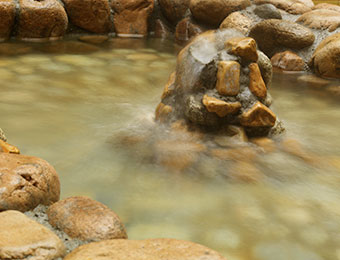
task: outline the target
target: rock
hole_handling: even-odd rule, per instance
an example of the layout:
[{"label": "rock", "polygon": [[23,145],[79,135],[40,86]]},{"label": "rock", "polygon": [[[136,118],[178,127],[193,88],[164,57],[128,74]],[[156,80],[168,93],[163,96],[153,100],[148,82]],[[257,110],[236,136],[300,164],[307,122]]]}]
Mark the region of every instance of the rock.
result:
[{"label": "rock", "polygon": [[20,0],[20,10],[18,27],[17,32],[17,38],[25,40],[25,39],[44,38],[42,39],[58,38],[62,37],[65,33],[68,25],[68,18],[66,13],[61,3],[57,0],[46,0],[40,1],[24,0]]},{"label": "rock", "polygon": [[241,117],[241,125],[248,127],[272,127],[274,126],[276,121],[276,117],[274,113],[268,108],[266,106],[259,102],[258,102],[252,106],[249,110],[244,112]]},{"label": "rock", "polygon": [[326,38],[322,41],[314,52],[310,63],[314,69],[316,74],[325,77],[336,78],[340,78],[340,62],[339,58],[340,52],[340,32],[335,34],[331,35]]},{"label": "rock", "polygon": [[316,157],[316,155],[307,152],[297,140],[293,139],[285,139],[281,142],[281,146],[284,151],[303,160],[308,163],[315,165],[316,163],[317,165],[320,160]]},{"label": "rock", "polygon": [[258,6],[254,9],[254,13],[258,16],[263,19],[282,19],[281,13],[280,12],[274,5],[270,4],[263,4]]},{"label": "rock", "polygon": [[47,211],[49,223],[55,228],[63,231],[72,238],[88,241],[96,241],[112,239],[123,239],[127,238],[126,229],[116,213],[103,204],[86,197],[71,197],[53,204],[53,205],[49,207]]},{"label": "rock", "polygon": [[251,27],[253,22],[252,19],[239,12],[233,12],[224,19],[219,28],[221,29],[225,29],[232,28],[239,30],[241,32],[246,35]]},{"label": "rock", "polygon": [[1,132],[0,135],[0,152],[16,154],[20,154],[20,150],[16,147],[15,146],[10,144],[6,142],[1,139]]},{"label": "rock", "polygon": [[307,12],[310,11],[314,4],[311,0],[262,0],[254,0],[254,4],[258,5],[267,4],[271,4],[280,9],[292,14],[302,14]]},{"label": "rock", "polygon": [[295,49],[301,49],[309,46],[313,44],[315,37],[312,31],[305,27],[296,23],[289,21],[277,19],[269,19],[261,22],[255,25],[250,31],[249,36],[255,39],[260,49],[268,55],[273,53],[276,48],[281,47]]},{"label": "rock", "polygon": [[155,20],[154,29],[154,36],[157,38],[166,38],[170,36],[172,34],[169,27],[168,27],[162,19],[157,19]]},{"label": "rock", "polygon": [[306,26],[312,29],[326,30],[327,28],[330,33],[336,29],[340,26],[340,12],[332,10],[324,9],[317,9],[306,13],[300,16],[297,20],[297,22],[301,23]]},{"label": "rock", "polygon": [[297,81],[304,84],[309,87],[314,87],[318,88],[326,86],[331,83],[330,82],[330,81],[316,76],[314,75],[303,75],[299,77],[298,77]]},{"label": "rock", "polygon": [[167,105],[166,105],[161,102],[157,107],[156,109],[155,118],[156,121],[165,122],[170,119],[169,116],[173,110],[171,106]]},{"label": "rock", "polygon": [[240,88],[240,67],[241,67],[239,63],[235,61],[220,61],[218,64],[217,80],[216,84],[216,88],[218,92],[220,95],[231,96],[235,96],[239,94]]},{"label": "rock", "polygon": [[216,113],[219,117],[224,117],[230,114],[235,114],[239,111],[241,107],[241,103],[239,102],[234,102],[230,103],[211,97],[207,95],[204,95],[202,102],[208,111]]},{"label": "rock", "polygon": [[13,209],[18,210],[23,212],[35,208],[38,204],[49,205],[59,200],[60,192],[60,185],[58,176],[54,168],[45,161],[39,158],[20,155],[8,154],[0,153],[0,211]]},{"label": "rock", "polygon": [[137,260],[143,259],[162,260],[168,259],[175,260],[201,260],[205,259],[214,260],[226,260],[220,254],[204,246],[190,242],[172,239],[149,239],[147,240],[110,240],[87,244],[78,248],[65,257],[64,260],[102,259],[114,259]]},{"label": "rock", "polygon": [[237,11],[242,10],[251,5],[250,0],[190,0],[190,9],[192,14],[194,18],[203,23],[209,25],[218,27],[222,21],[231,13]]},{"label": "rock", "polygon": [[81,36],[77,39],[80,41],[92,44],[100,44],[108,40],[109,37],[106,35],[87,35],[85,36]]},{"label": "rock", "polygon": [[161,10],[164,15],[172,24],[176,24],[186,16],[184,15],[188,12],[190,0],[159,0],[159,5],[160,3]]},{"label": "rock", "polygon": [[231,161],[238,161],[251,162],[255,160],[257,156],[257,151],[250,147],[237,147],[239,148],[225,149],[215,149],[211,150],[211,155],[221,160]]},{"label": "rock", "polygon": [[112,23],[110,17],[111,13],[110,8],[108,1],[104,0],[86,0],[88,1],[80,0],[63,0],[66,10],[71,22],[75,25],[81,28],[94,33],[103,34],[110,32],[112,28]]},{"label": "rock", "polygon": [[243,62],[255,62],[258,60],[257,47],[256,43],[254,39],[249,37],[243,37],[239,38],[233,38],[225,42],[225,46],[229,53],[233,54],[242,58]]},{"label": "rock", "polygon": [[154,0],[132,0],[128,1],[122,0],[111,0],[111,6],[114,11],[114,23],[117,34],[121,36],[128,35],[137,35],[146,36],[148,33],[148,19],[152,12],[154,8]]},{"label": "rock", "polygon": [[[267,89],[271,86],[273,72],[271,60],[262,52],[261,51],[257,51],[258,55],[258,59],[257,63],[260,69],[262,77],[266,85]],[[266,96],[269,97],[269,95]]]},{"label": "rock", "polygon": [[284,71],[304,71],[306,67],[306,65],[303,59],[295,53],[290,51],[283,51],[285,52],[276,53],[271,59],[271,60],[273,67],[280,69]]},{"label": "rock", "polygon": [[249,88],[252,93],[257,97],[262,100],[266,98],[267,94],[267,91],[266,86],[262,78],[260,69],[257,63],[252,63],[250,64],[249,65]]},{"label": "rock", "polygon": [[50,230],[42,225],[30,219],[20,212],[10,210],[0,213],[0,259],[41,259],[52,260],[65,255],[65,247],[61,240]]},{"label": "rock", "polygon": [[10,36],[14,25],[16,13],[16,5],[14,0],[4,0],[0,2],[0,15],[1,19],[0,30],[0,41],[7,40]]},{"label": "rock", "polygon": [[203,32],[203,29],[198,25],[194,23],[193,22],[190,18],[185,18],[179,22],[176,27],[175,32],[175,38],[177,42],[182,43],[187,41]]},{"label": "rock", "polygon": [[176,72],[172,72],[170,76],[167,83],[166,84],[164,88],[163,93],[161,97],[161,99],[162,101],[168,97],[172,96],[174,92],[174,85],[176,77]]},{"label": "rock", "polygon": [[258,146],[258,147],[262,148],[265,153],[270,153],[275,151],[276,150],[276,146],[273,140],[269,138],[265,137],[259,137],[257,138],[253,138],[249,141],[251,142]]},{"label": "rock", "polygon": [[263,175],[260,170],[259,170],[251,163],[243,161],[238,161],[234,163],[234,165],[229,169],[228,174],[228,176],[237,180],[238,180],[249,183],[254,183],[258,182],[263,179]]},{"label": "rock", "polygon": [[321,3],[316,5],[312,8],[315,10],[316,9],[324,9],[331,10],[335,11],[340,12],[340,6],[338,5],[326,3]]}]

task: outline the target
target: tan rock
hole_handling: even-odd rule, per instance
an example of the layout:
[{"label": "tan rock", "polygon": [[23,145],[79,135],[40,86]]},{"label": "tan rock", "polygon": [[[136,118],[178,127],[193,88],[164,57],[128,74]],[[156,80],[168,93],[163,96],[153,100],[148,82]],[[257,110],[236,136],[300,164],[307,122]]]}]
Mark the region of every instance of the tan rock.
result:
[{"label": "tan rock", "polygon": [[246,111],[242,114],[240,122],[241,122],[241,125],[249,127],[272,127],[275,125],[276,119],[276,115],[267,107],[260,102],[259,101],[253,105],[248,111]]},{"label": "tan rock", "polygon": [[297,20],[297,22],[301,23],[307,27],[311,28],[312,29],[320,29],[318,30],[328,29],[329,32],[331,32],[338,28],[340,25],[340,12],[332,10],[326,9],[317,9],[306,13],[300,16]]},{"label": "tan rock", "polygon": [[239,56],[244,60],[248,61],[255,62],[258,60],[257,47],[255,40],[249,37],[244,37],[246,38],[233,38],[229,40],[226,41],[225,46],[229,51],[231,53],[235,55]]},{"label": "tan rock", "polygon": [[262,77],[260,69],[257,63],[251,63],[249,66],[249,88],[252,93],[257,97],[261,99],[265,99],[267,95],[267,89]]},{"label": "tan rock", "polygon": [[249,31],[251,27],[253,22],[251,18],[248,17],[239,12],[233,12],[224,19],[219,28],[222,29],[233,28],[238,30],[242,32],[243,34],[247,34]]},{"label": "tan rock", "polygon": [[65,257],[64,260],[84,260],[88,259],[109,260],[113,259],[136,260],[148,259],[149,260],[164,260],[168,259],[175,260],[201,260],[205,259],[214,260],[227,260],[216,252],[204,246],[190,242],[172,239],[149,239],[147,240],[142,240],[138,241],[134,240],[110,240],[87,244],[78,248]]},{"label": "tan rock", "polygon": [[63,243],[52,231],[40,224],[30,219],[23,214],[17,211],[9,211],[0,212],[0,259],[22,259],[51,260],[65,255],[66,251]]},{"label": "tan rock", "polygon": [[286,71],[304,71],[306,66],[304,60],[299,56],[295,53],[290,51],[283,51],[285,52],[276,53],[271,59],[271,60],[273,67]]},{"label": "tan rock", "polygon": [[64,8],[58,0],[48,0],[40,1],[24,0],[20,0],[20,10],[17,37],[21,39],[44,38],[57,38],[62,37],[65,33],[68,26],[68,18]]},{"label": "tan rock", "polygon": [[66,199],[65,199],[58,202],[49,207],[47,211],[49,223],[55,228],[63,231],[72,238],[88,241],[96,241],[112,239],[123,239],[127,238],[126,230],[118,215],[102,203],[96,201],[86,197],[71,197]]},{"label": "tan rock", "polygon": [[14,25],[16,13],[15,1],[13,0],[2,0],[0,3],[0,15],[1,19],[0,28],[0,40],[5,40],[5,39],[9,38],[10,35]]},{"label": "tan rock", "polygon": [[340,6],[338,5],[326,3],[321,3],[316,5],[312,8],[315,9],[326,9],[335,11],[340,12]]},{"label": "tan rock", "polygon": [[156,109],[155,116],[155,120],[158,121],[162,122],[162,123],[166,122],[169,118],[169,116],[173,110],[171,106],[167,105],[166,105],[161,102],[157,107]]},{"label": "tan rock", "polygon": [[238,161],[234,163],[234,164],[229,170],[228,172],[230,177],[231,177],[240,181],[246,182],[249,183],[256,183],[262,180],[264,176],[259,169],[257,169],[255,165],[253,163],[242,161]]},{"label": "tan rock", "polygon": [[3,151],[1,152],[7,153],[20,154],[20,150],[16,147],[15,146],[8,143],[4,141],[0,138],[0,152]]},{"label": "tan rock", "polygon": [[111,3],[111,8],[115,11],[114,18],[114,23],[117,34],[121,36],[130,35],[137,35],[146,36],[148,33],[148,19],[152,12],[154,8],[154,0],[132,0],[128,1],[122,0],[112,0]]},{"label": "tan rock", "polygon": [[250,147],[237,147],[239,148],[223,149],[215,149],[211,150],[211,155],[221,160],[225,160],[230,161],[228,160],[237,161],[244,161],[249,162],[254,161],[257,157],[258,156],[257,151]]},{"label": "tan rock", "polygon": [[271,139],[267,137],[259,137],[257,138],[252,138],[250,141],[256,145],[262,148],[265,153],[270,153],[275,151],[276,150],[276,146],[275,142]]},{"label": "tan rock", "polygon": [[310,11],[313,6],[312,2],[308,0],[274,0],[254,0],[254,4],[260,5],[261,4],[272,4],[278,8],[292,14],[302,14],[307,12]]},{"label": "tan rock", "polygon": [[169,77],[168,81],[165,86],[162,94],[161,99],[162,101],[166,98],[172,95],[173,94],[175,89],[174,90],[174,85],[176,77],[176,72],[173,72]]},{"label": "tan rock", "polygon": [[171,23],[175,24],[184,18],[185,15],[189,8],[189,6],[190,0],[159,0],[159,5],[160,3],[161,10],[164,15]]},{"label": "tan rock", "polygon": [[216,88],[219,94],[227,96],[235,96],[239,93],[240,89],[240,65],[238,62],[234,61],[220,61],[218,64],[218,70],[217,77]]},{"label": "tan rock", "polygon": [[239,111],[241,107],[241,103],[239,102],[226,102],[213,97],[207,96],[209,95],[204,95],[202,102],[209,112],[211,112],[215,113],[220,117],[224,117],[230,114],[235,114]]},{"label": "tan rock", "polygon": [[60,192],[60,185],[58,176],[54,168],[45,161],[41,159],[34,157],[12,154],[0,153],[0,211],[12,209],[23,211],[34,209],[38,204],[49,205],[59,200]]}]

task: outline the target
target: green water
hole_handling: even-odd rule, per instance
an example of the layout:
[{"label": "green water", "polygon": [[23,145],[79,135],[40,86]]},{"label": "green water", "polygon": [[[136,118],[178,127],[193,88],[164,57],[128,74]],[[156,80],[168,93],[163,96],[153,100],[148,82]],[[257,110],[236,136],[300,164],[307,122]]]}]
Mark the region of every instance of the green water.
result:
[{"label": "green water", "polygon": [[171,172],[144,159],[148,149],[131,153],[122,145],[113,145],[122,133],[144,134],[147,129],[158,127],[153,123],[153,114],[168,76],[176,67],[175,49],[171,43],[149,40],[112,40],[97,49],[83,51],[77,48],[65,48],[61,51],[55,46],[32,45],[20,55],[0,56],[0,101],[1,127],[6,133],[10,143],[17,145],[24,154],[41,157],[53,165],[59,174],[62,186],[62,198],[77,195],[89,196],[107,205],[120,215],[126,226],[130,239],[165,237],[189,240],[203,244],[220,252],[230,260],[320,260],[340,260],[340,169],[329,165],[330,158],[340,163],[340,100],[310,90],[296,81],[297,75],[276,75],[270,91],[274,100],[274,111],[283,121],[287,130],[287,136],[299,140],[306,149],[318,155],[324,163],[322,167],[314,166],[279,151],[263,156],[261,160],[261,169],[266,177],[257,183],[234,182],[222,176],[204,177],[193,170],[180,174]]}]

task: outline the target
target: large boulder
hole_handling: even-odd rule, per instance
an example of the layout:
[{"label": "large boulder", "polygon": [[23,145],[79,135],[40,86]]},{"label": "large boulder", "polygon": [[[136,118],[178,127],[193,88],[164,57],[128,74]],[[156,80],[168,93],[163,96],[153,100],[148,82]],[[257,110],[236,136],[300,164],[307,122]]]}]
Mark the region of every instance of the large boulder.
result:
[{"label": "large boulder", "polygon": [[189,6],[190,0],[159,0],[159,3],[161,7],[161,9],[164,15],[171,23],[176,24],[181,20],[183,19],[185,15],[189,8]]},{"label": "large boulder", "polygon": [[233,12],[224,19],[219,28],[222,29],[228,29],[233,28],[238,30],[244,34],[246,35],[249,31],[253,24],[253,20],[240,12]]},{"label": "large boulder", "polygon": [[293,22],[284,20],[276,19],[269,19],[261,22],[252,27],[250,31],[249,36],[254,38],[257,42],[260,49],[270,56],[274,53],[277,48],[289,48],[298,50],[312,45],[315,39],[313,32],[309,29],[303,26]]},{"label": "large boulder", "polygon": [[107,0],[63,0],[66,9],[72,23],[77,26],[88,31],[96,33],[107,33],[111,31],[112,27],[111,19],[110,18],[111,12],[109,4]]},{"label": "large boulder", "polygon": [[205,259],[214,260],[224,260],[226,259],[216,252],[204,246],[190,242],[172,239],[150,239],[148,240],[142,240],[138,241],[130,240],[109,240],[87,244],[78,248],[65,257],[64,260],[104,259],[106,260],[113,259],[136,260],[146,259],[153,260],[165,260],[169,259],[174,260],[201,260]]},{"label": "large boulder", "polygon": [[318,29],[320,30],[327,29],[331,32],[338,28],[340,25],[340,12],[334,10],[322,9],[317,9],[306,13],[300,16],[297,20],[297,22],[301,23],[306,26],[312,29]]},{"label": "large boulder", "polygon": [[203,23],[209,25],[213,26],[218,27],[223,20],[230,14],[235,11],[242,10],[251,5],[250,0],[190,0],[190,9],[194,18]]},{"label": "large boulder", "polygon": [[0,15],[1,19],[0,28],[0,41],[7,39],[11,34],[12,29],[14,25],[16,13],[16,4],[14,0],[4,0],[0,2]]},{"label": "large boulder", "polygon": [[49,222],[53,227],[63,231],[71,237],[85,241],[97,241],[110,239],[127,238],[126,231],[123,224],[116,213],[101,203],[86,197],[72,197],[65,199],[58,202],[49,207],[47,211]]},{"label": "large boulder", "polygon": [[314,5],[312,0],[254,0],[254,3],[258,5],[263,4],[271,4],[275,6],[280,9],[292,14],[302,14],[311,10]]},{"label": "large boulder", "polygon": [[324,39],[319,45],[313,54],[310,64],[313,67],[316,74],[325,77],[336,78],[340,78],[340,33],[336,33]]},{"label": "large boulder", "polygon": [[0,211],[13,209],[24,212],[33,209],[40,204],[49,205],[59,200],[60,192],[60,184],[58,176],[54,168],[44,160],[34,157],[12,154],[0,153]]}]

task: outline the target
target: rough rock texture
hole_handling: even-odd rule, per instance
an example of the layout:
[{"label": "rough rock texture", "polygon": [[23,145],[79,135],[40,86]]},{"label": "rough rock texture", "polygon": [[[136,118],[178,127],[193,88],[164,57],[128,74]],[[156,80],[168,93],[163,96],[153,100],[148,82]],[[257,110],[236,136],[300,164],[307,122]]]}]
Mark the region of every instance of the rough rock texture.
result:
[{"label": "rough rock texture", "polygon": [[70,237],[88,241],[97,241],[111,239],[128,238],[124,226],[118,216],[109,208],[101,203],[86,197],[70,197],[54,204],[48,208],[47,212],[50,224],[54,227],[63,231],[70,236]]},{"label": "rough rock texture", "polygon": [[205,259],[214,260],[224,260],[226,259],[216,252],[204,246],[190,242],[171,239],[151,239],[147,240],[142,240],[138,241],[130,240],[110,240],[87,244],[78,248],[64,258],[64,260],[87,260],[91,259],[106,260],[114,259],[135,260],[165,260],[169,259],[174,260],[201,260]]},{"label": "rough rock texture", "polygon": [[111,0],[111,6],[114,11],[114,23],[116,31],[118,35],[141,35],[145,36],[148,32],[148,19],[154,8],[154,0],[132,0],[128,1],[122,0]]},{"label": "rough rock texture", "polygon": [[285,51],[285,52],[276,53],[271,59],[271,60],[273,67],[286,71],[304,71],[306,67],[306,65],[303,59],[299,56],[293,52],[289,51]]},{"label": "rough rock texture", "polygon": [[315,9],[326,9],[335,11],[340,12],[340,6],[338,5],[331,4],[325,3],[321,3],[316,5],[312,8]]},{"label": "rough rock texture", "polygon": [[171,23],[175,24],[184,18],[185,15],[189,8],[189,4],[190,0],[159,0],[159,3],[161,7],[161,9],[164,15]]},{"label": "rough rock texture", "polygon": [[324,39],[319,45],[313,54],[310,64],[314,67],[315,74],[325,77],[340,78],[340,33],[336,33]]},{"label": "rough rock texture", "polygon": [[239,12],[234,12],[232,13],[226,17],[220,25],[219,29],[224,29],[233,28],[238,30],[244,34],[247,34],[252,25],[253,22],[252,19]]},{"label": "rough rock texture", "polygon": [[68,18],[64,8],[58,0],[43,0],[39,1],[27,0],[20,0],[20,7],[19,22],[17,32],[17,37],[21,39],[42,38],[57,38],[61,37],[65,34],[68,24]]},{"label": "rough rock texture", "polygon": [[265,20],[255,25],[250,31],[249,36],[254,38],[258,44],[260,49],[270,56],[275,50],[277,48],[281,47],[295,49],[301,49],[312,45],[315,39],[313,32],[309,29],[303,26],[293,22],[277,19],[268,19],[270,20]]},{"label": "rough rock texture", "polygon": [[16,12],[15,1],[13,0],[2,0],[0,3],[0,16],[1,20],[0,27],[0,40],[4,40],[8,38],[9,38],[10,35],[14,24]]},{"label": "rough rock texture", "polygon": [[258,6],[254,9],[254,13],[261,18],[266,19],[282,19],[281,13],[280,12],[274,5],[270,4],[263,4]]},{"label": "rough rock texture", "polygon": [[332,10],[324,9],[317,9],[306,13],[300,16],[297,20],[297,22],[301,23],[306,26],[313,29],[318,29],[322,30],[327,29],[331,32],[338,28],[340,25],[340,12]]},{"label": "rough rock texture", "polygon": [[10,211],[12,210],[0,213],[0,259],[33,259],[40,260],[38,259],[51,260],[65,255],[65,247],[61,240],[50,230],[42,225],[30,219],[22,213],[17,211]]},{"label": "rough rock texture", "polygon": [[110,17],[110,8],[109,4],[107,0],[63,0],[67,12],[69,16],[71,22],[75,25],[83,29],[96,33],[108,33],[112,29],[112,25]]},{"label": "rough rock texture", "polygon": [[213,26],[219,26],[222,21],[230,14],[235,11],[242,10],[251,5],[250,0],[190,0],[190,9],[195,19],[203,23]]},{"label": "rough rock texture", "polygon": [[59,200],[60,192],[60,185],[58,176],[54,168],[45,161],[41,159],[34,157],[20,155],[0,153],[0,211],[4,210],[15,209],[23,212],[35,208],[38,204],[49,205]]},{"label": "rough rock texture", "polygon": [[310,0],[254,0],[254,3],[258,5],[261,4],[271,4],[275,6],[280,9],[292,14],[302,14],[311,10],[311,9],[314,5],[312,1]]}]

